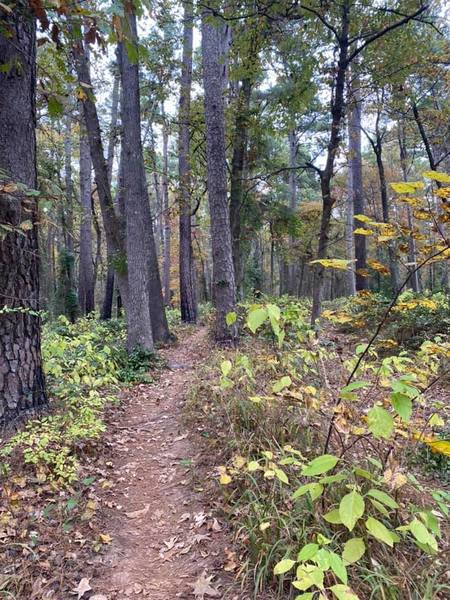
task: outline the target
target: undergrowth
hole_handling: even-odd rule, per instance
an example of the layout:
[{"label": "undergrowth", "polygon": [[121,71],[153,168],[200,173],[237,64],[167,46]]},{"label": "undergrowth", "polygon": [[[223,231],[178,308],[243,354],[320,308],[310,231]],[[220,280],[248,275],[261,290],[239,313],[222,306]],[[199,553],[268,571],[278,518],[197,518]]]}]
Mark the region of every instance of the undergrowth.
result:
[{"label": "undergrowth", "polygon": [[[385,356],[361,342],[345,356],[338,356],[331,346],[319,343],[305,320],[307,309],[302,303],[282,299],[281,306],[271,304],[244,306],[240,314],[229,314],[229,323],[237,321],[254,335],[244,337],[238,350],[216,353],[193,391],[187,414],[201,420],[205,435],[216,450],[221,447],[225,462],[217,469],[226,510],[241,548],[241,576],[254,584],[255,596],[270,588],[281,597],[295,597],[302,600],[345,599],[428,600],[447,597],[450,589],[446,576],[446,526],[450,496],[444,488],[445,479],[430,487],[411,463],[410,456],[420,456],[425,446],[431,455],[448,464],[448,442],[438,436],[448,415],[445,401],[426,393],[429,385],[444,374],[450,350],[446,342],[427,341],[413,354],[401,350]],[[358,367],[357,362],[365,351],[365,359]],[[356,377],[348,376],[356,368]]]}]

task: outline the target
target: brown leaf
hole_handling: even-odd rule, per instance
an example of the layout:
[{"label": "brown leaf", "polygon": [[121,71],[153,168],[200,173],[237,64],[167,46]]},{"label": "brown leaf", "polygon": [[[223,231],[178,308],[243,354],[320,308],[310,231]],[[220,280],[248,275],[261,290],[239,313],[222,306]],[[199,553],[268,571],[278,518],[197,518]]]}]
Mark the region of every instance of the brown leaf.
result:
[{"label": "brown leaf", "polygon": [[78,584],[78,586],[71,591],[77,594],[77,600],[80,600],[84,595],[84,594],[92,589],[90,585],[89,580],[88,578],[82,578]]},{"label": "brown leaf", "polygon": [[125,514],[128,518],[133,519],[141,517],[148,513],[148,512],[150,508],[150,504],[146,504],[143,509],[138,510],[126,513]]},{"label": "brown leaf", "polygon": [[214,576],[213,575],[206,577],[206,571],[204,571],[199,577],[193,586],[193,593],[195,597],[199,600],[204,600],[205,595],[213,597],[220,597],[219,591],[210,585],[212,580]]}]

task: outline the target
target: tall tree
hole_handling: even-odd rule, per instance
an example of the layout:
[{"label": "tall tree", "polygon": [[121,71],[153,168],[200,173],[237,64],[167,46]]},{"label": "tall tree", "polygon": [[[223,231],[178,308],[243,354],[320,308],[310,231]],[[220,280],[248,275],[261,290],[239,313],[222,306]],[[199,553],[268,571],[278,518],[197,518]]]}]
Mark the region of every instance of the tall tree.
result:
[{"label": "tall tree", "polygon": [[184,15],[182,67],[180,86],[179,113],[178,169],[179,173],[179,259],[180,297],[181,319],[185,322],[197,322],[197,305],[195,281],[195,273],[192,243],[192,222],[190,146],[190,115],[192,76],[193,28],[193,2],[187,0],[184,5]]},{"label": "tall tree", "polygon": [[81,214],[80,231],[79,272],[78,299],[80,310],[83,314],[88,314],[95,309],[94,296],[94,277],[92,247],[92,183],[91,178],[92,164],[90,155],[89,142],[86,136],[83,125],[80,126],[79,167],[80,193]]},{"label": "tall tree", "polygon": [[[353,72],[352,82],[350,88],[350,92],[348,118],[348,135],[349,169],[350,191],[353,204],[353,214],[357,216],[365,214],[365,203],[363,187],[362,156],[362,145],[361,141],[362,133],[362,110],[363,104],[361,98],[360,81],[358,76]],[[356,234],[354,237],[355,267],[356,271],[355,276],[356,291],[364,290],[368,287],[367,274],[367,260],[366,235]],[[356,221],[354,229],[363,227],[360,221]]]},{"label": "tall tree", "polygon": [[223,87],[223,57],[221,53],[221,30],[209,9],[204,9],[202,13],[202,52],[206,138],[208,195],[211,221],[211,237],[213,268],[213,299],[216,309],[215,336],[218,341],[233,341],[238,333],[235,325],[227,326],[226,315],[235,310],[236,296],[227,190],[227,176]]},{"label": "tall tree", "polygon": [[162,128],[163,150],[162,188],[163,196],[164,230],[163,272],[163,290],[164,302],[167,307],[170,303],[171,297],[170,282],[171,260],[171,218],[169,203],[169,159],[168,155],[169,135],[168,123],[166,118],[164,102],[161,105]]},{"label": "tall tree", "polygon": [[[116,63],[114,66],[114,77],[112,93],[111,110],[111,114],[107,154],[107,164],[109,181],[111,186],[114,159],[115,149],[118,137],[117,125],[118,121],[119,96],[120,76]],[[113,257],[108,256],[108,263],[106,280],[105,285],[104,297],[101,310],[101,319],[106,320],[110,319],[112,315],[112,310],[114,291],[114,268],[112,264]]]},{"label": "tall tree", "polygon": [[[127,310],[128,328],[128,348],[138,345],[150,349],[154,341],[165,341],[170,337],[164,307],[162,293],[145,172],[141,136],[140,102],[139,85],[138,40],[136,18],[133,6],[129,3],[125,3],[124,33],[127,37],[127,45],[123,38],[118,45],[122,92],[121,115],[123,131],[122,138],[123,150],[122,161],[127,237],[127,248],[129,295]],[[149,319],[152,327],[148,330]]]},{"label": "tall tree", "polygon": [[0,423],[8,422],[18,415],[45,403],[46,399],[40,347],[39,286],[38,233],[38,208],[36,195],[30,190],[35,190],[37,185],[36,173],[35,108],[36,68],[36,24],[27,2],[19,2],[13,11],[0,11],[0,55],[2,64],[9,67],[0,73],[0,314]]}]

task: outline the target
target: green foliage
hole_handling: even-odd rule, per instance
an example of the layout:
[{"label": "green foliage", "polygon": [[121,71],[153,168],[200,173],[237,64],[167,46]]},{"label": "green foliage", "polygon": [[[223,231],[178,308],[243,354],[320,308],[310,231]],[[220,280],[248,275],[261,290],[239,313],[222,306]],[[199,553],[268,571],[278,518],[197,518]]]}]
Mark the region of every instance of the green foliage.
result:
[{"label": "green foliage", "polygon": [[136,352],[128,356],[124,348],[125,336],[124,324],[119,321],[99,322],[92,318],[83,318],[72,325],[63,315],[57,321],[46,326],[44,331],[42,349],[45,373],[53,410],[51,414],[28,421],[24,429],[13,437],[0,451],[0,457],[6,462],[3,470],[7,471],[7,462],[13,456],[20,456],[24,464],[32,467],[39,481],[55,481],[66,486],[77,479],[78,465],[78,454],[81,447],[98,438],[104,430],[103,413],[107,404],[116,401],[114,393],[119,383],[148,380],[145,374],[155,362],[154,356],[147,353]]},{"label": "green foliage", "polygon": [[[375,590],[387,598],[398,598],[403,588],[415,599],[432,598],[432,591],[443,584],[435,579],[441,565],[441,522],[445,519],[449,497],[444,491],[428,489],[398,461],[405,454],[405,442],[416,448],[423,439],[434,445],[433,426],[439,419],[423,420],[421,392],[438,373],[448,346],[426,341],[414,357],[402,352],[383,357],[371,349],[353,377],[333,389],[328,383],[329,370],[337,363],[333,348],[317,340],[306,322],[304,304],[282,299],[279,303],[273,301],[245,306],[243,319],[250,338],[244,338],[239,350],[219,356],[217,381],[201,383],[194,396],[211,439],[219,430],[215,444],[225,440],[230,460],[218,469],[231,517],[255,578],[256,593],[261,593],[275,576],[280,577],[279,594],[286,594],[285,580],[306,597],[365,598]],[[354,355],[342,361],[342,379],[347,379],[367,345],[358,344]],[[395,555],[421,564],[421,573],[405,579],[401,559],[392,560],[393,550]],[[437,399],[426,406],[427,414],[441,415],[442,403]],[[329,450],[326,434],[330,427],[332,434]],[[391,455],[386,462],[386,442],[390,445]],[[224,423],[230,426],[225,433],[220,430]]]}]

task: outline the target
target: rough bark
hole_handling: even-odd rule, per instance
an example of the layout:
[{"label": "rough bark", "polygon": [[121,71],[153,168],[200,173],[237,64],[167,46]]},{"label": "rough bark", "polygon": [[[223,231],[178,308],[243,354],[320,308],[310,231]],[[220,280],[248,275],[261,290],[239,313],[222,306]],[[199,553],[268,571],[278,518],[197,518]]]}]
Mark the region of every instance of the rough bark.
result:
[{"label": "rough bark", "polygon": [[162,103],[161,112],[163,120],[162,136],[163,140],[163,167],[162,180],[163,202],[164,237],[163,266],[163,290],[164,304],[169,307],[171,298],[170,283],[171,255],[171,228],[169,202],[168,152],[169,135],[167,122],[165,118],[165,114],[164,103]]},{"label": "rough bark", "polygon": [[[293,216],[296,210],[298,201],[297,196],[297,186],[298,182],[297,177],[297,173],[295,168],[297,164],[297,151],[298,149],[296,132],[294,128],[288,133],[289,155],[289,208]],[[296,292],[296,284],[298,266],[293,259],[293,252],[295,244],[295,238],[290,235],[289,244],[290,249],[289,266],[289,294],[294,295]]]},{"label": "rough bark", "polygon": [[243,296],[243,279],[244,277],[242,239],[242,224],[244,196],[244,191],[243,180],[248,140],[248,114],[250,105],[252,86],[252,82],[248,76],[242,80],[239,91],[236,109],[235,126],[233,141],[233,150],[231,166],[230,199],[230,221],[232,240],[233,261],[237,294],[241,299]]},{"label": "rough bark", "polygon": [[224,102],[222,90],[222,57],[220,51],[220,29],[212,22],[211,13],[207,8],[202,14],[202,51],[206,137],[208,194],[211,223],[211,236],[213,267],[213,299],[216,309],[215,336],[218,341],[233,341],[237,335],[236,325],[226,326],[226,313],[235,310],[236,297],[227,191],[227,168],[226,164]]},{"label": "rough bark", "polygon": [[179,160],[178,164],[180,189],[179,194],[179,265],[181,318],[183,322],[197,322],[197,304],[195,278],[195,269],[192,244],[191,189],[190,160],[190,113],[192,78],[193,26],[193,2],[186,1],[184,12],[183,48],[179,106],[179,141],[178,150]]},{"label": "rough bark", "polygon": [[89,143],[83,128],[80,128],[80,146],[79,150],[80,154],[79,168],[81,213],[80,232],[79,273],[78,299],[80,310],[85,315],[95,310],[94,297],[94,277],[92,247],[92,184],[91,177],[92,165],[89,147]]},{"label": "rough bark", "polygon": [[[123,148],[122,162],[126,218],[129,298],[126,310],[130,317],[129,346],[136,343],[144,347],[151,347],[150,337],[152,333],[154,341],[168,341],[169,333],[163,301],[162,293],[145,172],[141,136],[139,80],[139,69],[138,62],[132,63],[125,48],[125,44],[121,41],[119,49],[122,95],[121,117],[123,130],[122,142]],[[136,18],[131,5],[126,4],[125,24],[129,37],[129,43],[133,44],[137,54],[138,44]],[[151,324],[150,336],[147,330],[147,312],[150,314]],[[148,311],[143,308],[143,298],[147,299]]]},{"label": "rough bark", "polygon": [[[122,149],[126,236],[128,275],[127,332],[127,347],[130,352],[138,348],[153,351],[154,347],[150,312],[149,283],[150,246],[147,242],[148,226],[151,221],[150,210],[146,196],[145,177],[142,154],[140,127],[139,71],[137,62],[131,62],[125,42],[121,41],[118,46],[118,55],[122,89],[121,116],[123,130],[122,137]],[[125,14],[124,23],[128,37],[128,43],[133,45],[136,51],[137,38],[135,17],[130,6]]]},{"label": "rough bark", "polygon": [[[118,117],[119,99],[120,75],[117,66],[115,66],[114,73],[114,79],[112,92],[111,113],[107,155],[108,178],[111,186],[115,149],[117,143],[118,133]],[[109,320],[112,316],[112,308],[114,292],[114,269],[112,264],[113,258],[108,256],[108,264],[103,301],[101,312],[101,320]]]},{"label": "rough bark", "polygon": [[[362,174],[362,153],[361,134],[362,104],[359,87],[360,85],[358,77],[354,76],[351,90],[350,107],[348,121],[348,135],[349,141],[348,145],[349,155],[349,177],[351,180],[351,192],[353,203],[353,215],[365,214],[365,205]],[[367,259],[366,236],[362,235],[354,235],[355,273],[356,291],[367,289],[368,285],[367,274]],[[365,226],[359,221],[355,221],[354,225],[355,229],[360,228]]]},{"label": "rough bark", "polygon": [[[342,119],[344,114],[345,106],[344,96],[346,75],[348,67],[349,33],[349,18],[350,3],[346,0],[342,6],[341,32],[339,38],[339,53],[334,94],[331,106],[331,125],[330,138],[328,143],[326,163],[324,169],[320,172],[322,203],[322,212],[317,254],[317,259],[321,260],[327,257],[329,237],[330,221],[335,200],[331,193],[331,182],[334,172],[334,165],[341,138]],[[311,323],[314,325],[320,314],[322,302],[324,278],[324,268],[320,263],[315,266],[313,277],[313,299],[311,315]]]},{"label": "rough bark", "polygon": [[[413,290],[416,293],[420,291],[420,285],[418,271],[414,268],[417,264],[417,257],[415,240],[410,234],[408,242],[408,257],[409,269],[413,271],[410,279],[410,283]],[[406,142],[406,134],[403,123],[398,122],[398,135],[400,158],[403,180],[406,182],[408,178],[408,170],[407,166],[408,156]],[[406,205],[408,227],[411,231],[413,227],[412,211],[410,205]]]},{"label": "rough bark", "polygon": [[98,115],[93,93],[93,89],[90,75],[89,64],[83,43],[79,41],[75,46],[73,52],[78,81],[82,89],[87,91],[82,100],[83,112],[90,149],[91,158],[95,174],[95,178],[106,238],[108,256],[114,263],[115,273],[123,304],[127,307],[128,289],[128,284],[126,264],[126,251],[122,225],[119,218],[115,212],[111,191],[107,163],[105,159]]},{"label": "rough bark", "polygon": [[[17,416],[46,403],[40,344],[39,288],[38,231],[38,212],[36,196],[26,196],[21,189],[15,189],[16,182],[30,189],[36,189],[35,96],[36,72],[36,28],[35,21],[21,2],[11,14],[0,12],[0,63],[12,66],[9,71],[0,73],[0,166],[2,177],[0,184],[0,303],[0,407],[0,423],[9,423]],[[20,226],[27,221],[26,229]]]},{"label": "rough bark", "polygon": [[[353,233],[354,227],[354,215],[353,192],[352,188],[353,184],[353,180],[349,163],[348,168],[347,188],[346,211],[345,239],[346,245],[346,257],[353,266],[355,257],[354,248],[354,237]],[[347,291],[349,295],[356,295],[356,283],[355,272],[353,268],[349,268],[346,273],[347,277],[347,285],[348,289]]]}]

